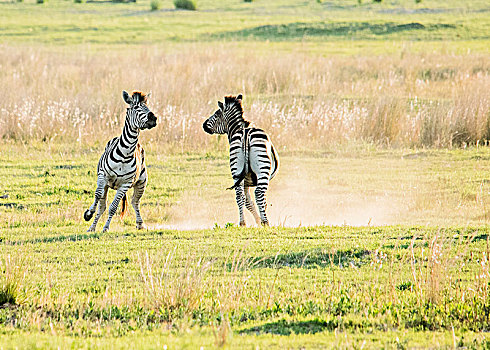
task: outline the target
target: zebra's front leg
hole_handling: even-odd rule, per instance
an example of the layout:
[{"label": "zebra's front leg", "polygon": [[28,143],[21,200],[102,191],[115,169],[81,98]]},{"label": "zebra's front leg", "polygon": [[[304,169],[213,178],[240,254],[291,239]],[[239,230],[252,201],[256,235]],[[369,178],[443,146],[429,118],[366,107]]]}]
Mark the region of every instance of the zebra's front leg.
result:
[{"label": "zebra's front leg", "polygon": [[110,223],[117,210],[120,201],[132,185],[129,183],[121,185],[118,189],[115,196],[109,208],[109,213],[108,218],[104,226],[102,231],[103,233],[108,231],[109,229]]},{"label": "zebra's front leg", "polygon": [[260,181],[260,179],[259,178],[257,187],[255,190],[255,197],[257,205],[259,210],[261,223],[264,226],[269,226],[269,223],[266,214],[266,209],[267,205],[266,200],[266,193],[268,186],[268,181]]},{"label": "zebra's front leg", "polygon": [[239,225],[242,226],[246,226],[245,220],[244,218],[243,207],[245,200],[245,196],[244,191],[243,184],[236,187],[235,186],[236,196],[236,201],[238,206],[239,212]]},{"label": "zebra's front leg", "polygon": [[251,199],[251,197],[249,191],[249,187],[245,187],[244,189],[245,199],[245,204],[246,208],[250,211],[254,218],[257,224],[260,225],[261,221],[260,217],[257,212],[255,206],[254,202]]},{"label": "zebra's front leg", "polygon": [[132,205],[134,209],[136,217],[136,229],[140,230],[144,228],[143,221],[142,216],[141,218],[139,206],[141,197],[144,193],[147,182],[147,181],[146,177],[145,179],[137,181],[134,186],[134,191],[132,199]]},{"label": "zebra's front leg", "polygon": [[98,212],[91,226],[87,232],[94,232],[96,228],[98,221],[104,212],[105,212],[107,199],[108,186],[106,185],[104,189],[103,194],[99,201],[99,205]]},{"label": "zebra's front leg", "polygon": [[[103,173],[99,173],[98,175],[97,182],[97,186],[94,197],[95,197],[93,204],[84,212],[84,217],[85,221],[89,221],[93,216],[101,198],[103,197],[106,190],[107,183],[106,181]],[[98,217],[94,221],[93,223],[88,230],[88,232],[92,232],[96,230],[95,229],[98,219]]]}]

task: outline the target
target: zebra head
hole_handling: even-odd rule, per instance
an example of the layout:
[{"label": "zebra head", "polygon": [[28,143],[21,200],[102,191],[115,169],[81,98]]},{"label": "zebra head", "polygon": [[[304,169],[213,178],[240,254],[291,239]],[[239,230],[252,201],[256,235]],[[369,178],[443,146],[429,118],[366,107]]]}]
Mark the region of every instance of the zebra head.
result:
[{"label": "zebra head", "polygon": [[130,106],[127,109],[126,120],[133,129],[150,129],[156,126],[157,117],[153,114],[147,106],[147,100],[150,94],[145,94],[141,92],[137,91],[133,91],[131,97],[127,91],[123,91],[123,100]]},{"label": "zebra head", "polygon": [[213,134],[225,134],[234,129],[235,125],[242,124],[246,127],[250,124],[243,119],[243,111],[241,103],[242,101],[242,95],[235,96],[226,96],[224,105],[221,101],[218,101],[218,110],[203,123],[203,128],[206,133]]}]

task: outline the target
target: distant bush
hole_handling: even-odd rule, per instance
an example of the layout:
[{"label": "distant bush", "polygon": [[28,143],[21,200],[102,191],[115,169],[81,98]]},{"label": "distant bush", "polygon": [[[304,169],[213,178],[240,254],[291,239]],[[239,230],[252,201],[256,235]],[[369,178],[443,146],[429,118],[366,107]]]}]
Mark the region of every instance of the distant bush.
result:
[{"label": "distant bush", "polygon": [[74,0],[75,3],[81,3],[85,2],[85,0]]},{"label": "distant bush", "polygon": [[322,4],[324,0],[315,0],[318,2],[316,3]]},{"label": "distant bush", "polygon": [[48,1],[49,0],[36,0],[37,5],[38,4],[42,4]]},{"label": "distant bush", "polygon": [[250,3],[254,1],[255,0],[243,0],[243,2],[247,2]]},{"label": "distant bush", "polygon": [[420,3],[423,1],[421,0],[415,0],[415,3]]},{"label": "distant bush", "polygon": [[381,3],[383,1],[381,0],[373,0],[373,2]]},{"label": "distant bush", "polygon": [[190,10],[194,11],[197,9],[196,4],[197,3],[193,0],[174,0],[174,2],[175,8],[180,9]]},{"label": "distant bush", "polygon": [[162,5],[160,0],[151,0],[150,7],[151,5],[151,11],[155,11],[160,9]]}]

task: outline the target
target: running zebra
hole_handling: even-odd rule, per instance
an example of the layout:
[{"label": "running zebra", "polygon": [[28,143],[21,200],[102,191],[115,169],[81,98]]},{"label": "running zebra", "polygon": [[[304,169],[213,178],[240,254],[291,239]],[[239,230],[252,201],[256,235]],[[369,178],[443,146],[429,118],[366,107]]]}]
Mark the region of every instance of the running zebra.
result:
[{"label": "running zebra", "polygon": [[[267,134],[261,129],[249,127],[250,123],[243,118],[242,95],[235,96],[226,96],[224,104],[218,100],[218,110],[202,124],[204,131],[210,134],[227,134],[230,146],[230,167],[235,184],[228,189],[236,189],[236,199],[239,210],[239,219],[240,226],[245,226],[245,221],[243,213],[243,203],[253,215],[257,224],[269,225],[266,213],[266,192],[270,181],[275,175],[279,166],[279,160],[276,152]],[[249,187],[255,187],[255,197],[260,215],[258,215],[249,193]]]},{"label": "running zebra", "polygon": [[117,190],[115,197],[109,208],[109,215],[102,232],[108,231],[112,218],[116,212],[119,202],[123,199],[121,217],[123,217],[128,206],[126,194],[130,188],[135,187],[132,199],[132,205],[136,214],[136,229],[143,229],[143,221],[140,214],[139,203],[144,192],[147,181],[147,176],[144,157],[144,148],[137,142],[140,130],[155,128],[157,119],[146,105],[148,96],[138,91],[134,91],[131,96],[123,90],[123,99],[128,105],[124,128],[121,136],[114,138],[108,142],[98,163],[97,172],[97,188],[95,192],[95,202],[84,212],[84,220],[89,221],[92,217],[99,203],[98,212],[88,232],[95,231],[97,223],[106,208],[106,204],[108,188]]}]

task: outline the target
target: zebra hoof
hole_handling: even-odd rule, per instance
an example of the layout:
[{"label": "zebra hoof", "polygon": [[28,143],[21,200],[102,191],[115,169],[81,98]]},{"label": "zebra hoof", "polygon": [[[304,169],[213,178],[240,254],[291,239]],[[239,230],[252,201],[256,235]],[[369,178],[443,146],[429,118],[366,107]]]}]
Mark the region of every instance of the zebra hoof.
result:
[{"label": "zebra hoof", "polygon": [[144,228],[144,224],[142,223],[137,223],[136,225],[136,229],[139,230],[145,229]]},{"label": "zebra hoof", "polygon": [[84,213],[84,215],[83,216],[85,221],[89,221],[93,216],[94,213],[90,212],[90,211],[88,208]]},{"label": "zebra hoof", "polygon": [[95,232],[95,227],[91,227],[86,231],[89,232]]},{"label": "zebra hoof", "polygon": [[104,233],[108,232],[109,228],[108,227],[104,227],[102,230],[102,233]]},{"label": "zebra hoof", "polygon": [[264,221],[260,223],[262,224],[261,225],[264,227],[269,227],[269,225],[268,221]]},{"label": "zebra hoof", "polygon": [[240,227],[246,227],[246,224],[244,220],[243,222],[241,222],[239,223]]}]

